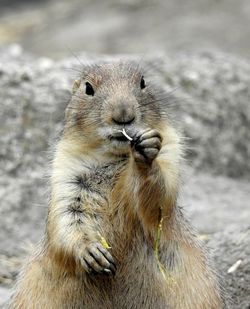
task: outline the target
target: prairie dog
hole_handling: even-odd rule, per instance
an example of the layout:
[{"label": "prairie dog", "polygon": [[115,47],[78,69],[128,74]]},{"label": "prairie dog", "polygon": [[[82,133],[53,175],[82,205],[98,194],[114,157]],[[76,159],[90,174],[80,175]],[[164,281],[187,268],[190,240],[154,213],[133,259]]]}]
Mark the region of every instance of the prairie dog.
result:
[{"label": "prairie dog", "polygon": [[173,126],[168,116],[168,100],[144,75],[142,70],[133,62],[123,61],[89,65],[75,84],[73,96],[65,112],[65,128],[56,150],[52,168],[51,185],[51,197],[48,214],[46,234],[42,243],[25,268],[19,279],[16,290],[11,302],[11,308],[42,308],[133,309],[212,309],[223,308],[223,303],[217,278],[200,244],[183,215],[177,203],[182,149],[179,135]]}]

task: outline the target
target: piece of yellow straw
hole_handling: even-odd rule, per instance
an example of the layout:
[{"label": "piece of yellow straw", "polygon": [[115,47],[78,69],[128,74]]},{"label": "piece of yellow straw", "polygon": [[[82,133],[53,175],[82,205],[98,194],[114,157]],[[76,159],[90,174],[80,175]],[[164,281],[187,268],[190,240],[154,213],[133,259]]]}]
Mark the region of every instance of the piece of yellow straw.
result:
[{"label": "piece of yellow straw", "polygon": [[102,246],[106,249],[110,249],[111,248],[104,237],[99,233],[98,233],[100,238],[100,242]]},{"label": "piece of yellow straw", "polygon": [[159,246],[162,230],[162,224],[163,220],[162,211],[162,207],[160,207],[159,212],[158,220],[157,233],[155,243],[154,252],[156,260],[158,267],[164,278],[168,283],[175,283],[175,281],[173,277],[170,273],[168,273],[164,266],[160,261],[159,256]]}]

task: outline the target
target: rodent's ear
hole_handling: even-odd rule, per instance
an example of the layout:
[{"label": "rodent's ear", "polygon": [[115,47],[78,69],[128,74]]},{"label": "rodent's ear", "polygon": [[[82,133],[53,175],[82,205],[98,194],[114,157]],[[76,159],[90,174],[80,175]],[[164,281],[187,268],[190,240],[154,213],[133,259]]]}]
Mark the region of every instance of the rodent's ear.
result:
[{"label": "rodent's ear", "polygon": [[75,93],[79,87],[81,83],[82,82],[78,79],[79,80],[75,80],[72,87],[72,94],[76,94]]}]

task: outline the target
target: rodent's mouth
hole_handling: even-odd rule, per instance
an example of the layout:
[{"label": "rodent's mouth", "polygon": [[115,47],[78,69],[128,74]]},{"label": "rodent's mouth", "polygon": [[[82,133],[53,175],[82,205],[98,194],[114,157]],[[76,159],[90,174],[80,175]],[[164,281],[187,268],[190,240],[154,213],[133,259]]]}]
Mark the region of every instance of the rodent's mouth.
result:
[{"label": "rodent's mouth", "polygon": [[113,136],[109,139],[112,140],[116,140],[120,142],[126,142],[129,140],[124,136],[117,136],[115,137]]},{"label": "rodent's mouth", "polygon": [[110,141],[109,145],[109,149],[110,151],[120,155],[127,154],[129,150],[131,144],[129,140],[120,132],[116,132],[115,134],[112,134],[108,136],[108,140]]},{"label": "rodent's mouth", "polygon": [[121,129],[113,131],[112,132],[108,137],[110,140],[111,141],[115,141],[123,143],[132,143],[134,139],[135,135],[135,134],[134,130],[131,130],[131,128],[126,128],[124,127],[121,131]]},{"label": "rodent's mouth", "polygon": [[127,137],[121,132],[117,132],[113,133],[113,134],[109,136],[109,138],[111,141],[114,140],[121,142],[127,142],[129,141]]},{"label": "rodent's mouth", "polygon": [[127,153],[134,142],[136,138],[137,133],[139,130],[139,128],[130,126],[130,127],[126,126],[120,127],[122,126],[118,127],[102,127],[99,133],[103,140],[103,145],[106,145],[110,151],[121,154],[123,153]]}]

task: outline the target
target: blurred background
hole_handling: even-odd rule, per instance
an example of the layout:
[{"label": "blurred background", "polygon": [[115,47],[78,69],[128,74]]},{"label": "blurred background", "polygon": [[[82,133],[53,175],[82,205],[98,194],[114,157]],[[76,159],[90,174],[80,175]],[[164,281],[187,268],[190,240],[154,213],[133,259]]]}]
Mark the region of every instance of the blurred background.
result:
[{"label": "blurred background", "polygon": [[25,50],[36,54],[56,58],[68,55],[71,48],[74,52],[84,51],[92,53],[120,54],[135,53],[141,53],[145,54],[163,51],[174,52],[184,50],[197,50],[211,48],[219,49],[249,57],[250,43],[250,2],[246,0],[124,0],[106,0],[102,1],[96,0],[42,0],[38,1],[26,0],[7,1],[1,0],[0,5],[0,45],[19,42]]},{"label": "blurred background", "polygon": [[[213,250],[213,254],[219,273],[225,278],[226,287],[234,302],[233,309],[250,309],[250,114],[250,0],[244,0],[91,0],[18,0],[14,1],[0,0],[0,237],[0,308],[8,296],[27,254],[44,234],[49,192],[48,184],[49,164],[53,147],[63,126],[64,110],[70,98],[72,84],[85,62],[109,58],[131,57],[144,60],[147,78],[152,79],[168,92],[172,93],[171,98],[175,104],[172,112],[178,120],[177,124],[186,138],[187,154],[183,169],[183,182],[179,202],[202,238]],[[232,273],[227,271],[238,261],[239,267]]]}]

